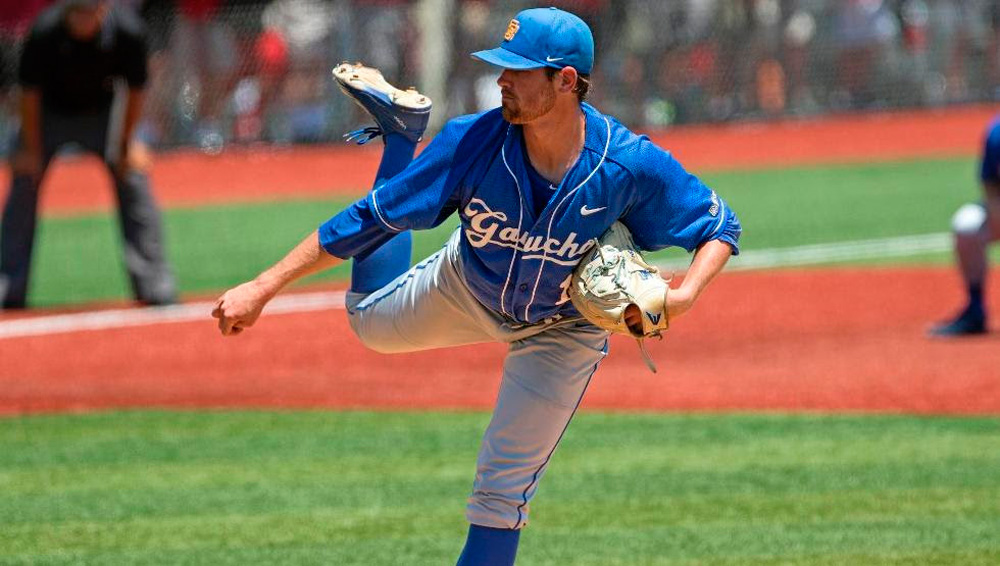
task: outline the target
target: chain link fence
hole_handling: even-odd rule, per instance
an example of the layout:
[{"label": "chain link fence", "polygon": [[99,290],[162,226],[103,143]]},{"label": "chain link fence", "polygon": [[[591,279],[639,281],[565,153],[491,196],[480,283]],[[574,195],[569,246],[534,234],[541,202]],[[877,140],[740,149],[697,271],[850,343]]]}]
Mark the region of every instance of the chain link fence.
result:
[{"label": "chain link fence", "polygon": [[[991,101],[1000,98],[1000,0],[554,0],[549,3],[573,11],[589,23],[595,34],[597,53],[591,102],[637,129],[667,128],[674,125],[813,116],[832,112],[867,111]],[[142,136],[159,147],[195,146],[212,153],[232,145],[315,143],[336,140],[344,132],[364,122],[364,117],[336,90],[328,70],[342,60],[358,60],[377,67],[398,86],[416,85],[435,100],[435,122],[498,105],[497,71],[468,57],[469,52],[496,45],[514,13],[534,4],[522,1],[436,0],[117,0],[120,9],[136,10],[147,24],[150,49],[150,81]],[[0,138],[7,143],[16,128],[16,70],[19,48],[34,16],[51,0],[0,1]]]}]

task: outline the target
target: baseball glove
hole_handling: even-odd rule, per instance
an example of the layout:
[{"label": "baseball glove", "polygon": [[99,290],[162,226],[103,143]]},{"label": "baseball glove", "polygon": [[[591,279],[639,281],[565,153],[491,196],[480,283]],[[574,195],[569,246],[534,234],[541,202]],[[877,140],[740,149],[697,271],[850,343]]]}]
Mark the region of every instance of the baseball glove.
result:
[{"label": "baseball glove", "polygon": [[[661,337],[661,332],[669,328],[666,298],[670,283],[660,276],[657,268],[646,263],[635,247],[630,232],[622,223],[616,221],[595,243],[594,247],[583,259],[574,271],[569,292],[570,299],[578,311],[589,321],[600,328],[636,338],[645,361],[650,370],[656,374],[656,368],[644,346],[643,339],[649,337]],[[630,326],[627,322],[627,314],[640,314],[641,323]]]}]

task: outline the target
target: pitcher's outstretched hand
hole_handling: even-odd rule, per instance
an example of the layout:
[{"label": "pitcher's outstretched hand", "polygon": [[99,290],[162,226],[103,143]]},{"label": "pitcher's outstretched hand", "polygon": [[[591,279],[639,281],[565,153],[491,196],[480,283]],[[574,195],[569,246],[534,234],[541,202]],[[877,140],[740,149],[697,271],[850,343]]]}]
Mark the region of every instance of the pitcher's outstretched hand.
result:
[{"label": "pitcher's outstretched hand", "polygon": [[219,320],[218,325],[221,333],[226,336],[235,335],[252,326],[260,315],[263,308],[272,296],[255,280],[242,284],[227,291],[218,299],[212,312],[213,317]]}]

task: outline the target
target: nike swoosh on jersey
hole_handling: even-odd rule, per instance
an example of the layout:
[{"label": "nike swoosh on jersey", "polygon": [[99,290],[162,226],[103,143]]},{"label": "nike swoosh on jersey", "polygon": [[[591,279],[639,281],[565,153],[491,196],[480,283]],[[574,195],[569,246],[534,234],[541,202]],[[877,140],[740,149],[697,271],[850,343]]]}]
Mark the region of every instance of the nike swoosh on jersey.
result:
[{"label": "nike swoosh on jersey", "polygon": [[591,209],[586,206],[588,205],[583,205],[580,209],[581,216],[588,216],[606,209],[608,207],[602,207]]},{"label": "nike swoosh on jersey", "polygon": [[547,56],[546,59],[547,62],[555,62],[560,61],[564,59],[563,57],[554,58],[549,56]]}]

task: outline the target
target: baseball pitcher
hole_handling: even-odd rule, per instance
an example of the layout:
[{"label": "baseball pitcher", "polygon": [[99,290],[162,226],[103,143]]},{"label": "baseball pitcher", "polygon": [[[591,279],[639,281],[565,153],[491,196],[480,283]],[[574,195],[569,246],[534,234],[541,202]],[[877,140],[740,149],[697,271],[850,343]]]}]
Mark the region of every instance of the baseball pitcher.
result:
[{"label": "baseball pitcher", "polygon": [[[607,355],[609,327],[639,337],[655,333],[689,309],[732,254],[738,253],[740,222],[725,201],[682,167],[670,154],[585,102],[595,53],[591,30],[577,16],[554,8],[522,10],[505,28],[500,46],[472,56],[500,68],[501,108],[451,120],[415,160],[413,155],[427,123],[432,101],[414,91],[397,90],[373,69],[344,63],[333,70],[340,87],[373,117],[377,125],[351,134],[362,143],[381,136],[385,147],[372,192],[320,226],[276,264],[253,279],[222,294],[213,311],[223,335],[239,334],[254,324],[265,304],[290,282],[352,257],[354,261],[347,307],[351,328],[367,347],[387,354],[491,341],[509,344],[496,406],[481,444],[467,518],[471,525],[458,565],[513,565],[521,529],[527,524],[531,499],[601,360]],[[695,253],[683,282],[671,289],[627,247],[649,251],[677,245]],[[435,227],[457,212],[460,224],[444,248],[410,268],[411,231]],[[577,298],[622,296],[626,302],[583,311],[605,313],[583,317]],[[660,292],[649,292],[655,276]]]}]

